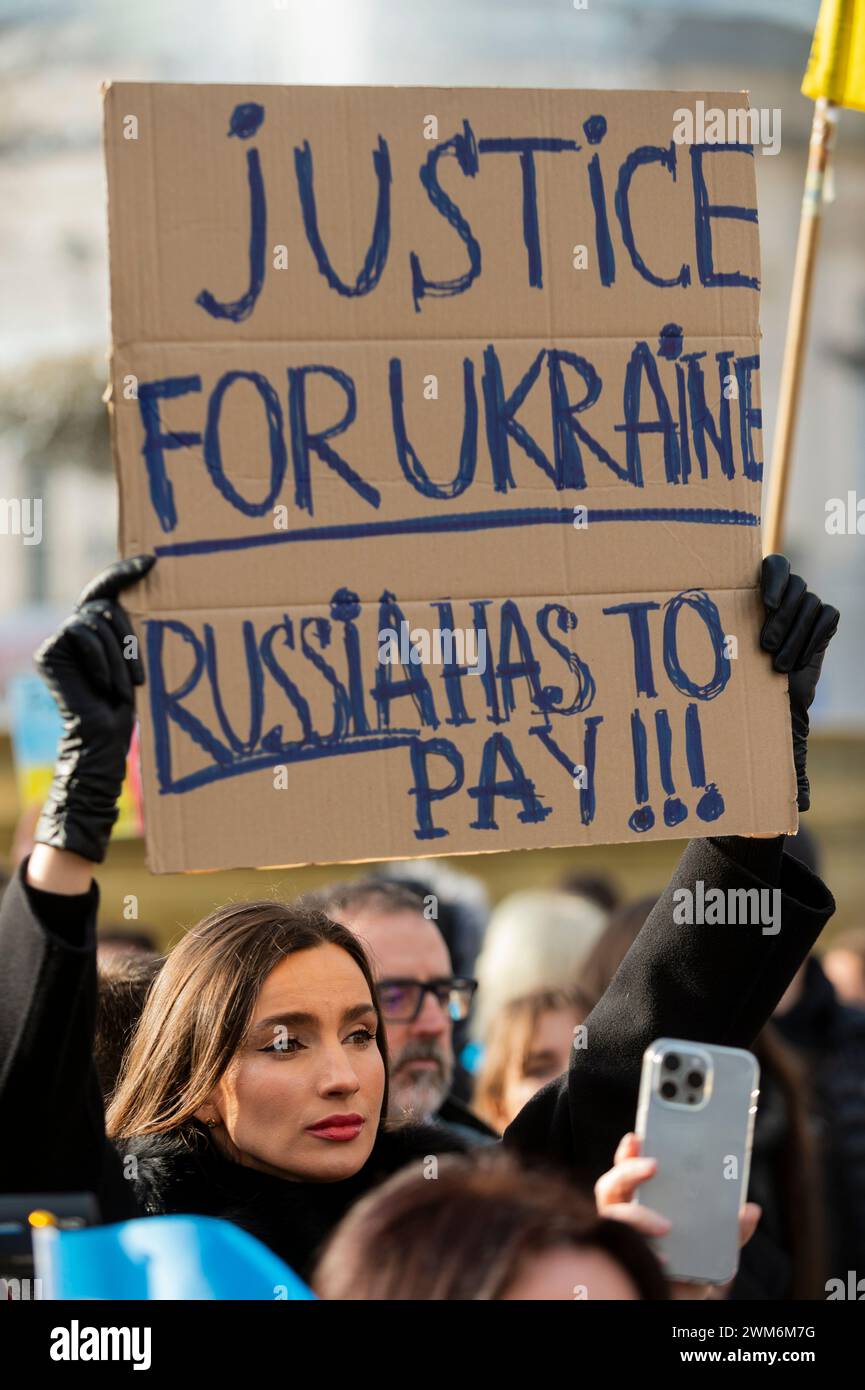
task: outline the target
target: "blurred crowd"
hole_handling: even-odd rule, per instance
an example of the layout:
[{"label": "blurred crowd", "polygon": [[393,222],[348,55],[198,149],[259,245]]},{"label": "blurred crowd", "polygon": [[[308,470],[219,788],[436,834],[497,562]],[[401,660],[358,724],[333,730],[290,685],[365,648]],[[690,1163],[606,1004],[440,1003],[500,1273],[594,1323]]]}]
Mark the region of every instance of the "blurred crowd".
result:
[{"label": "blurred crowd", "polygon": [[[605,1220],[591,1197],[552,1171],[534,1175],[495,1143],[532,1095],[568,1069],[572,1048],[586,1046],[584,1023],[612,980],[654,904],[654,898],[629,899],[602,874],[573,872],[556,887],[513,892],[490,910],[483,883],[436,860],[385,865],[379,874],[332,885],[303,900],[303,906],[345,926],[360,938],[371,962],[387,1034],[390,1124],[429,1120],[459,1138],[462,1151],[443,1158],[434,1184],[409,1167],[358,1201],[332,1236],[315,1275],[316,1289],[326,1297],[411,1298],[541,1297],[554,1278],[579,1288],[591,1274],[596,1297],[666,1297],[663,1273],[629,1225]],[[733,1299],[823,1299],[827,1280],[865,1265],[865,938],[865,927],[836,937],[822,957],[809,956],[754,1045],[762,1076],[748,1198],[761,1207],[760,1239],[745,1247],[736,1281],[711,1295]],[[146,928],[100,931],[95,1058],[106,1109],[110,1106],[142,1008],[164,962]],[[787,851],[817,871],[817,845],[803,829]]]}]

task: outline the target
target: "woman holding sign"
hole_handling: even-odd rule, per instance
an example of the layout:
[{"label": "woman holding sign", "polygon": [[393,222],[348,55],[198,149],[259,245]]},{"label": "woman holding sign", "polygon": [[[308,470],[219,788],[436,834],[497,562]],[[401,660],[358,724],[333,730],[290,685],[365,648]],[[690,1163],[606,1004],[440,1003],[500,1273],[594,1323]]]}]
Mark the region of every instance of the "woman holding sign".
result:
[{"label": "woman holding sign", "polygon": [[[36,657],[61,709],[64,725],[54,784],[35,836],[37,844],[5,894],[1,911],[0,1078],[0,1191],[94,1191],[105,1221],[158,1212],[197,1212],[234,1219],[269,1243],[300,1274],[308,1273],[325,1237],[358,1197],[407,1163],[460,1147],[458,1141],[433,1126],[386,1126],[387,1058],[384,1031],[369,967],[357,938],[321,914],[272,903],[233,904],[218,910],[187,934],[169,955],[148,999],[105,1124],[92,1050],[96,986],[95,950],[98,897],[92,865],[103,860],[114,821],[134,715],[133,692],[145,678],[119,594],[149,571],[153,558],[140,557],[115,564],[86,589],[74,613]],[[834,910],[832,896],[821,880],[783,852],[783,836],[767,839],[718,838],[692,842],[607,991],[587,1020],[588,1047],[572,1051],[569,1070],[530,1100],[504,1134],[505,1146],[563,1164],[590,1184],[611,1167],[620,1140],[633,1126],[642,1052],[659,1035],[748,1048]],[[807,714],[838,614],[807,591],[782,556],[764,561],[762,591],[767,617],[760,640],[777,670],[788,672],[801,810],[807,808]],[[673,895],[709,889],[780,892],[781,922],[769,933],[754,925],[698,926],[680,924]]]}]

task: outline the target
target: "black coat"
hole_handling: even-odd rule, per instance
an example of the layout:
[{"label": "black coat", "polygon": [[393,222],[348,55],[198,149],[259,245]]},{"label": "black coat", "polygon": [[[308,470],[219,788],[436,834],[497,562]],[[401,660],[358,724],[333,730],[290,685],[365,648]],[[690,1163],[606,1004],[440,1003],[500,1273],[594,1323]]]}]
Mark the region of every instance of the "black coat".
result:
[{"label": "black coat", "polygon": [[[304,1275],[308,1273],[321,1242],[353,1200],[408,1160],[463,1147],[453,1133],[425,1127],[379,1138],[365,1167],[346,1183],[294,1185],[230,1163],[208,1149],[191,1161],[166,1138],[112,1143],[105,1136],[102,1100],[92,1055],[96,997],[96,885],[78,899],[47,894],[25,884],[22,867],[7,890],[0,911],[0,1192],[94,1191],[106,1222],[169,1209],[238,1217]],[[580,1181],[592,1182],[609,1167],[620,1136],[633,1127],[643,1050],[659,1035],[748,1047],[764,1024],[835,907],[830,892],[806,867],[781,854],[781,841],[730,839],[694,841],[687,847],[671,881],[587,1023],[588,1047],[572,1051],[569,1071],[535,1095],[504,1134],[504,1144],[519,1153],[565,1164]],[[777,935],[764,935],[759,926],[684,926],[673,923],[673,890],[694,887],[697,880],[721,889],[782,888],[782,928]]]},{"label": "black coat", "polygon": [[231,1220],[272,1248],[293,1270],[309,1281],[317,1254],[329,1234],[348,1210],[364,1193],[415,1161],[420,1168],[429,1157],[464,1151],[464,1144],[444,1127],[433,1123],[380,1129],[373,1150],[363,1169],[348,1180],[326,1183],[295,1182],[259,1172],[225,1159],[202,1131],[194,1152],[175,1135],[147,1136],[118,1146],[128,1160],[135,1159],[135,1196],[138,1207],[148,1214],[195,1213]]}]

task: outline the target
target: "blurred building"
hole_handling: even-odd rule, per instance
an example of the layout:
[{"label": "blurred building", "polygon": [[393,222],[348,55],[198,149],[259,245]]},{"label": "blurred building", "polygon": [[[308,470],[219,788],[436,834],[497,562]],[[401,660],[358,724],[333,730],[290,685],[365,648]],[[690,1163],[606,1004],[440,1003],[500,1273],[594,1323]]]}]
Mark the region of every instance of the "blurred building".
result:
[{"label": "blurred building", "polygon": [[[613,0],[556,0],[392,0],[157,0],[131,7],[98,0],[0,0],[0,65],[4,87],[0,129],[0,494],[43,498],[44,542],[33,547],[12,536],[0,542],[0,703],[4,671],[19,660],[91,573],[114,555],[116,507],[101,394],[109,335],[104,183],[101,158],[99,82],[105,78],[131,80],[750,89],[752,104],[783,112],[782,146],[777,156],[756,155],[763,256],[763,366],[764,451],[769,457],[812,105],[799,94],[818,0]],[[865,115],[843,113],[836,175],[837,201],[827,212],[790,509],[787,550],[819,592],[837,603],[845,615],[818,698],[815,720],[825,728],[861,729],[865,720],[859,649],[865,614],[865,549],[859,536],[828,536],[823,522],[828,497],[865,496],[865,275]]]}]

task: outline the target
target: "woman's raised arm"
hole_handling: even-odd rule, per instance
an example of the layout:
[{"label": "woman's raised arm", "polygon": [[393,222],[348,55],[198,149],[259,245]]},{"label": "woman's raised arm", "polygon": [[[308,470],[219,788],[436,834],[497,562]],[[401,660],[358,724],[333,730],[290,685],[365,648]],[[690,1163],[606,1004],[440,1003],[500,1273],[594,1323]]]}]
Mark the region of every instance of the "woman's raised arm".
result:
[{"label": "woman's raised arm", "polygon": [[103,1105],[92,1054],[97,998],[96,967],[97,888],[93,880],[93,864],[103,860],[116,814],[134,718],[134,686],[145,678],[128,618],[116,600],[119,593],[151,569],[153,557],[136,557],[114,565],[85,589],[73,614],[37,653],[36,662],[57,701],[63,723],[54,780],[36,830],[34,850],[9,885],[0,908],[0,1128],[0,1191],[13,1192],[89,1191],[96,1194],[105,1220],[136,1213],[131,1184],[125,1181],[120,1161],[105,1136]]},{"label": "woman's raised arm", "polygon": [[[659,1036],[749,1048],[834,910],[833,896],[819,878],[783,851],[783,836],[768,839],[732,837],[694,841],[687,847],[675,873],[592,1014],[571,1056],[569,1071],[533,1096],[504,1134],[504,1143],[524,1152],[563,1161],[593,1184],[611,1165],[620,1136],[634,1127],[642,1053]],[[813,701],[825,651],[838,625],[838,611],[816,598],[781,556],[772,556],[763,561],[762,594],[766,616],[760,639],[776,670],[788,675],[799,810],[807,810],[811,801],[806,764],[809,707]],[[724,903],[743,903],[742,891],[771,908],[772,920],[740,921],[738,910],[707,922],[676,908],[703,901],[710,889],[720,890]]]}]

